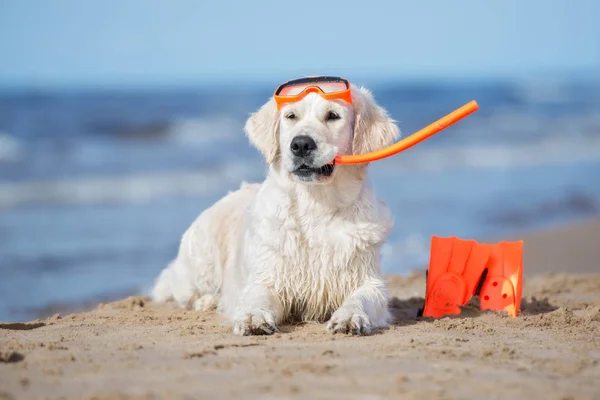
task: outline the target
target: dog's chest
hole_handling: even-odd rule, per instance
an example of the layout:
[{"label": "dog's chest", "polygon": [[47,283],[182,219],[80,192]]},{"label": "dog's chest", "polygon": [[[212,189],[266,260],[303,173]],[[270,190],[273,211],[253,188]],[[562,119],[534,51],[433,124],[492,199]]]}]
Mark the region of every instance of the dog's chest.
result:
[{"label": "dog's chest", "polygon": [[275,186],[265,186],[264,191],[259,194],[247,227],[244,253],[253,275],[268,286],[279,298],[288,316],[305,320],[324,320],[339,307],[350,294],[361,286],[368,278],[379,274],[378,253],[393,224],[388,207],[366,194],[355,200],[345,209],[334,210],[305,196],[285,193]]},{"label": "dog's chest", "polygon": [[349,222],[341,218],[333,217],[327,220],[306,222],[291,217],[279,221],[280,228],[272,248],[278,255],[271,266],[273,274],[271,283],[281,299],[288,312],[298,318],[306,320],[321,320],[326,318],[342,304],[346,297],[360,286],[366,276],[372,274],[377,267],[374,254],[378,251],[382,236],[381,229],[375,224],[365,222],[358,224]]}]

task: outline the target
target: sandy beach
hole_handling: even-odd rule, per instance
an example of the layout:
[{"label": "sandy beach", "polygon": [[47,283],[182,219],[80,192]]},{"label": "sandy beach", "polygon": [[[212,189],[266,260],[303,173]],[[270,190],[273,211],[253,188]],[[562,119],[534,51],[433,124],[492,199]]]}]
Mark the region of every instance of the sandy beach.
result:
[{"label": "sandy beach", "polygon": [[320,324],[282,326],[280,332],[270,337],[235,337],[218,315],[152,305],[145,297],[133,297],[100,306],[91,311],[24,323],[0,324],[0,399],[71,399],[235,398],[454,399],[600,399],[600,219],[516,237],[525,240],[525,285],[521,316],[514,319],[500,313],[483,312],[467,307],[459,317],[435,320],[415,318],[423,302],[425,279],[421,272],[406,277],[388,276],[392,298],[391,305],[397,323],[368,337],[333,336]]}]

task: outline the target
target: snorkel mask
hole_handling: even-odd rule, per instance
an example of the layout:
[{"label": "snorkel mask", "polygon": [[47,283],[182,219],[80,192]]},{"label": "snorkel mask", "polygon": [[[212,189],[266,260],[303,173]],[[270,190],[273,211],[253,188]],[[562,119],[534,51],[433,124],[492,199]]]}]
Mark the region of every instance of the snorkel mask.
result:
[{"label": "snorkel mask", "polygon": [[274,93],[274,98],[279,110],[287,103],[293,103],[301,100],[310,93],[316,93],[327,100],[343,100],[352,105],[352,98],[350,84],[348,80],[339,77],[323,76],[313,76],[292,80],[284,83],[278,87]]}]

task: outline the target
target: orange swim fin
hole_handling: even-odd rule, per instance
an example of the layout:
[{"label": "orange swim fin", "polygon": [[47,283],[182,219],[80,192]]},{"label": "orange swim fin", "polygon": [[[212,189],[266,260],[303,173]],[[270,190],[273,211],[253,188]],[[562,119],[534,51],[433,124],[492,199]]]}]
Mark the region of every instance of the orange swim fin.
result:
[{"label": "orange swim fin", "polygon": [[422,316],[438,318],[447,315],[455,315],[460,314],[461,310],[460,306],[465,305],[471,299],[473,295],[480,294],[481,300],[481,309],[502,310],[508,311],[511,316],[516,316],[520,307],[522,270],[522,242],[502,242],[498,244],[481,244],[473,240],[465,240],[454,237],[441,238],[433,235],[431,243],[430,262],[427,277],[426,296]]},{"label": "orange swim fin", "polygon": [[466,304],[471,298],[477,286],[490,255],[489,251],[486,247],[480,246],[473,240],[464,240],[454,237],[444,238],[433,236],[431,244],[430,259],[427,281],[426,300],[422,316],[439,318],[445,315],[455,315],[460,314],[460,306]]},{"label": "orange swim fin", "polygon": [[515,317],[519,314],[522,294],[523,252],[523,241],[516,242],[501,242],[493,247],[492,257],[488,263],[489,272],[480,294],[480,306],[482,310],[502,310],[507,311],[510,316]]}]

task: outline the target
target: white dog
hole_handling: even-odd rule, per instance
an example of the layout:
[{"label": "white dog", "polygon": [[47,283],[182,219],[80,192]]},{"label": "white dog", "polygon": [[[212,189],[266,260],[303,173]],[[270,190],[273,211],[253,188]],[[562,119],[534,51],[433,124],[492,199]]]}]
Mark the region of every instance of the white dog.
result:
[{"label": "white dog", "polygon": [[180,306],[208,310],[216,307],[233,325],[233,332],[240,335],[271,334],[284,321],[327,321],[327,329],[335,333],[370,334],[373,328],[384,327],[390,323],[386,286],[380,274],[380,248],[393,226],[393,220],[388,206],[377,198],[367,178],[368,165],[335,165],[334,159],[337,154],[360,154],[380,149],[393,143],[399,133],[397,126],[366,89],[351,86],[353,102],[329,101],[312,92],[300,101],[286,104],[279,111],[273,98],[248,118],[245,130],[251,142],[263,153],[269,166],[267,178],[260,184],[242,184],[240,189],[227,195],[201,214],[183,235],[177,257],[159,276],[152,291],[153,300],[160,303],[173,298]]}]

